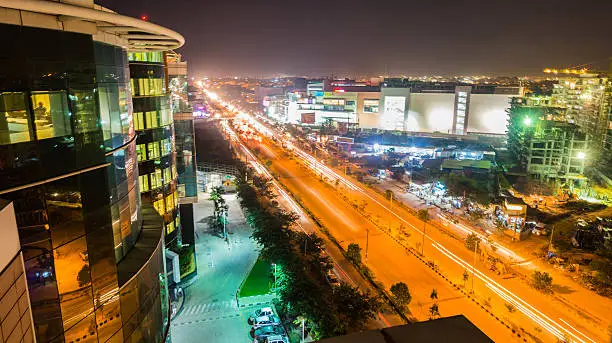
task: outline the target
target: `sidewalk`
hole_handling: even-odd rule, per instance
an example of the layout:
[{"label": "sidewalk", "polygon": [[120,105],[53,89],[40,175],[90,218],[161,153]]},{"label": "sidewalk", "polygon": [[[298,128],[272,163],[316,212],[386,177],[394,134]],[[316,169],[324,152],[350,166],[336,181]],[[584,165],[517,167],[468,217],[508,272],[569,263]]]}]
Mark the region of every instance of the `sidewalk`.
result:
[{"label": "sidewalk", "polygon": [[236,299],[236,292],[240,284],[249,272],[259,253],[259,249],[250,237],[251,229],[247,224],[235,194],[223,195],[228,205],[228,222],[229,244],[222,238],[208,230],[205,218],[213,214],[213,204],[206,194],[200,194],[200,201],[194,205],[194,217],[196,224],[196,258],[198,266],[198,274],[193,282],[185,288],[185,301],[182,309],[172,321],[172,338],[174,342],[209,342],[213,343],[230,342],[250,342],[249,332],[250,328],[247,322],[251,307],[239,308]]}]

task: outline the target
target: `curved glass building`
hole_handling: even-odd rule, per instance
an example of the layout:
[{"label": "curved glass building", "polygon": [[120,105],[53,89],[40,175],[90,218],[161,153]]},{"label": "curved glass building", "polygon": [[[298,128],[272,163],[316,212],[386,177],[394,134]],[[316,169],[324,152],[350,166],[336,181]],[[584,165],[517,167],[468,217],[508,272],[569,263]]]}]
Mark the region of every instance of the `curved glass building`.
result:
[{"label": "curved glass building", "polygon": [[[157,92],[162,88],[157,81],[133,88],[137,96],[132,100],[128,53],[146,51],[146,55],[161,55],[163,50],[181,46],[185,42],[179,34],[157,25],[120,15],[86,0],[64,2],[5,0],[0,7],[0,32],[5,46],[0,51],[0,200],[7,205],[2,212],[12,209],[13,216],[0,216],[0,226],[17,232],[19,250],[0,272],[0,285],[6,280],[12,280],[16,292],[0,287],[0,316],[5,308],[21,325],[1,325],[0,337],[5,341],[44,342],[162,342],[168,339],[169,325],[167,283],[164,259],[165,232],[172,234],[167,210],[160,216],[158,196],[151,188],[142,199],[139,175],[140,142],[156,141],[167,144],[151,151],[160,155],[152,163],[152,173],[160,172],[164,205],[175,205],[174,191],[164,177],[177,174],[164,153],[172,149],[171,125],[162,126],[164,113],[159,113],[159,127],[143,132],[143,139],[136,134],[134,114],[144,111],[138,96],[143,92]],[[145,99],[146,104],[154,103],[160,112],[164,107],[162,99]],[[27,284],[27,292],[18,294],[21,279]]]}]

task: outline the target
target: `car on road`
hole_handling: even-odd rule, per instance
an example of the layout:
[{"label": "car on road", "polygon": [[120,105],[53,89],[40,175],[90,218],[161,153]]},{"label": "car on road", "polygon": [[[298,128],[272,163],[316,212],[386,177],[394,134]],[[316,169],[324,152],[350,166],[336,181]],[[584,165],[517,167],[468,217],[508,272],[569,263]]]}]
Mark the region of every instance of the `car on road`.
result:
[{"label": "car on road", "polygon": [[333,287],[338,287],[340,286],[340,282],[336,276],[332,273],[331,272],[326,275],[326,281]]},{"label": "car on road", "polygon": [[279,318],[274,315],[269,315],[271,316],[263,316],[255,318],[252,322],[252,327],[255,329],[265,326],[272,325],[277,325],[281,324]]},{"label": "car on road", "polygon": [[276,336],[269,336],[265,338],[264,343],[289,343],[288,337],[283,335],[284,336],[278,335],[274,335]]},{"label": "car on road", "polygon": [[283,336],[285,335],[284,329],[279,325],[267,325],[251,331],[251,334],[253,338],[253,343],[260,343],[264,342],[267,337],[280,335]]},{"label": "car on road", "polygon": [[252,324],[254,319],[260,317],[265,316],[269,316],[274,315],[274,313],[271,307],[264,307],[256,310],[251,314],[248,320],[249,324]]}]

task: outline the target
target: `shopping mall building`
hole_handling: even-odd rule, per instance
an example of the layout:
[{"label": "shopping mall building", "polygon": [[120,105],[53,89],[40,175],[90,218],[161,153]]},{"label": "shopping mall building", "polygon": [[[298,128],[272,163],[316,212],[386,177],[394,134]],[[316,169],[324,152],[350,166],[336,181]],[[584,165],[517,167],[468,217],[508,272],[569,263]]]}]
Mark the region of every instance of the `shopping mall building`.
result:
[{"label": "shopping mall building", "polygon": [[350,80],[313,80],[308,82],[306,92],[295,92],[282,96],[268,96],[263,102],[265,113],[277,120],[306,125],[319,125],[330,120],[340,129],[351,128],[462,135],[472,134],[489,135],[505,135],[511,98],[522,95],[522,88],[490,85],[475,85],[455,83],[399,82],[404,80],[388,79],[378,87]]},{"label": "shopping mall building", "polygon": [[175,244],[180,220],[173,150],[172,114],[164,82],[163,51],[180,47],[185,41],[179,33],[148,22],[124,16],[85,0],[48,1],[36,0],[0,0],[0,35],[4,41],[0,53],[0,208],[0,236],[3,246],[0,252],[0,342],[163,342],[169,339],[169,302],[164,250],[166,241]]}]

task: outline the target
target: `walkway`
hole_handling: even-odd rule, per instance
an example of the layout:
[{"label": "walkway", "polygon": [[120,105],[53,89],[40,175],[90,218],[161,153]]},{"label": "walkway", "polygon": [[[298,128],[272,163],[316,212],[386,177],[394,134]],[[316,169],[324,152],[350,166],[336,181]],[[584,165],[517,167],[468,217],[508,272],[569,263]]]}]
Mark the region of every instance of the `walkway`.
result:
[{"label": "walkway", "polygon": [[194,205],[194,215],[196,223],[196,257],[198,265],[197,279],[185,289],[185,303],[181,311],[172,322],[172,340],[176,343],[204,342],[211,343],[234,342],[252,342],[249,335],[250,327],[247,322],[248,317],[254,308],[250,307],[238,307],[236,303],[236,291],[258,257],[258,248],[250,237],[251,231],[246,223],[236,195],[224,195],[229,208],[229,244],[217,235],[209,231],[205,219],[213,213],[213,202],[208,200],[207,194],[201,193],[199,202]]}]

